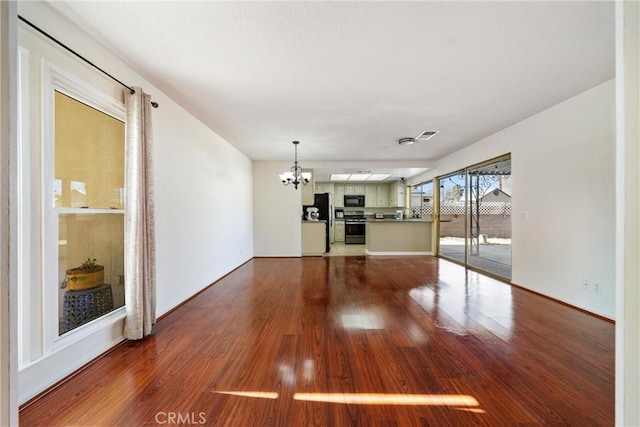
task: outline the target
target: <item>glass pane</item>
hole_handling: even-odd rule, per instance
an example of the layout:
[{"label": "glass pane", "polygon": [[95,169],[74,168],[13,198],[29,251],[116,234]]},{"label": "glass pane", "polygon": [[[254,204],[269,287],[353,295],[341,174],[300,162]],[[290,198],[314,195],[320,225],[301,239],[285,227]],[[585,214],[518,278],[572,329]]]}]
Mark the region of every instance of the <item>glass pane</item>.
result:
[{"label": "glass pane", "polygon": [[54,207],[68,207],[109,208],[124,209],[124,123],[110,116],[56,91],[55,96],[55,160]]},{"label": "glass pane", "polygon": [[507,278],[511,278],[511,166],[510,157],[469,170],[469,211],[467,261],[468,265],[473,266],[488,272]]},{"label": "glass pane", "polygon": [[432,219],[433,217],[434,198],[433,187],[433,180],[413,187],[411,189],[411,217],[416,218]]},{"label": "glass pane", "polygon": [[[124,215],[120,213],[108,213],[104,214],[59,214],[58,267],[60,288],[59,307],[59,335],[64,333],[124,305]],[[82,273],[74,274],[66,271],[80,266],[88,259],[95,260],[98,265],[103,266],[103,280],[99,271],[89,271],[86,275]],[[90,281],[97,277],[95,283]]]},{"label": "glass pane", "polygon": [[439,181],[440,185],[440,216],[439,255],[450,258],[463,263],[465,262],[465,215],[465,171],[460,171],[453,174],[442,177]]}]

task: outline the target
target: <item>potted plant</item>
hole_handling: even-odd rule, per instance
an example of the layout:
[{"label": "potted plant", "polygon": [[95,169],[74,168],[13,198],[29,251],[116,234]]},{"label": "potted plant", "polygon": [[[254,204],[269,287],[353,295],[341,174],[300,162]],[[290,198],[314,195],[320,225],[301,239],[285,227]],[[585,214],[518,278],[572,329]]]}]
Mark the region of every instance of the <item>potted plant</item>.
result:
[{"label": "potted plant", "polygon": [[96,259],[92,259],[88,258],[81,266],[66,270],[66,277],[62,287],[68,287],[69,290],[76,291],[89,289],[97,287],[104,283],[104,266],[98,265]]}]

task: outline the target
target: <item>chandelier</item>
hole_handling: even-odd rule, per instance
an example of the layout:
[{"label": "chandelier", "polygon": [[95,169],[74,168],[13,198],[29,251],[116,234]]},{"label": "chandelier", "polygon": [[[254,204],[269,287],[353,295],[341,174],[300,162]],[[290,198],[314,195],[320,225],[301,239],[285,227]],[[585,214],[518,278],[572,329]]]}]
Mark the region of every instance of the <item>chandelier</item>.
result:
[{"label": "chandelier", "polygon": [[293,184],[295,189],[297,189],[299,184],[307,185],[312,177],[312,174],[308,172],[302,172],[302,168],[299,166],[297,158],[297,147],[300,141],[293,141],[295,152],[294,163],[290,170],[279,175],[282,182],[285,186]]}]

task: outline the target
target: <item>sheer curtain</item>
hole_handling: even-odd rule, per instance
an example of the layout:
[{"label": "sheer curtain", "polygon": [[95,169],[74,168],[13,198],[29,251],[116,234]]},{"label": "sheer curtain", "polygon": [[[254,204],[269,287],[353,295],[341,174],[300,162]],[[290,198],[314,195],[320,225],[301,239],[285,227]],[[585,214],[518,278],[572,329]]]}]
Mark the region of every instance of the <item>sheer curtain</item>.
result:
[{"label": "sheer curtain", "polygon": [[124,90],[126,114],[125,199],[125,294],[126,317],[123,336],[128,339],[141,339],[151,333],[152,327],[156,320],[155,243],[153,175],[152,149],[151,102],[150,95],[145,94],[140,87],[135,87],[135,93],[131,95],[128,89]]}]

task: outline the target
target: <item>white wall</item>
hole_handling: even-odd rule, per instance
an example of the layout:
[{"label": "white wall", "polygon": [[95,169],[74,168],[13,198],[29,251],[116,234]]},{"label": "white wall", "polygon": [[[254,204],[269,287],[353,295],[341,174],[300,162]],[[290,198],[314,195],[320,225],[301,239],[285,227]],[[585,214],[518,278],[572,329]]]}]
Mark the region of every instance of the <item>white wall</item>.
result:
[{"label": "white wall", "polygon": [[171,108],[168,102],[163,102],[154,113],[156,188],[157,258],[158,293],[157,310],[162,314],[222,276],[253,257],[252,174],[252,165],[250,160],[180,108]]},{"label": "white wall", "polygon": [[[513,282],[536,291],[609,318],[615,318],[615,86],[612,80],[535,116],[537,120],[529,120],[516,125],[502,137],[506,139],[519,138],[513,153]],[[583,291],[582,284],[585,279],[598,284],[600,288],[600,294]],[[519,214],[524,211],[528,212],[528,220],[521,220]]]},{"label": "white wall", "polygon": [[253,161],[253,184],[254,192],[253,199],[254,211],[253,215],[254,227],[254,256],[259,257],[276,257],[301,256],[301,217],[302,213],[301,188],[295,189],[290,185],[285,187],[277,176],[291,167],[291,162],[259,161]]},{"label": "white wall", "polygon": [[[512,223],[512,282],[521,286],[609,318],[615,318],[615,130],[614,79],[604,83],[484,139],[439,161],[436,169],[425,175],[412,179],[412,183],[448,173],[503,154],[512,153],[513,218]],[[585,278],[600,285],[600,294],[582,290],[581,285]],[[521,212],[528,212],[528,220],[521,219]]]},{"label": "white wall", "polygon": [[[155,153],[157,268],[157,314],[161,315],[249,259],[253,256],[252,200],[253,186],[251,161],[189,114],[150,83],[47,5],[40,2],[19,2],[19,14],[61,40],[127,84],[143,87],[161,106],[153,112]],[[31,322],[23,337],[28,344],[28,360],[19,371],[19,394],[22,403],[122,340],[122,318],[110,318],[99,329],[79,335],[75,341],[51,352],[42,346],[41,281],[39,237],[41,233],[37,215],[33,215],[32,240],[28,242],[34,261],[30,269],[32,280],[28,284],[28,301],[22,309],[31,312]],[[30,112],[29,118],[31,187],[25,200],[33,213],[41,210],[40,166],[41,158],[40,105],[40,60],[44,58],[110,96],[121,100],[122,88],[60,48],[20,24],[19,42],[28,51]]]}]

